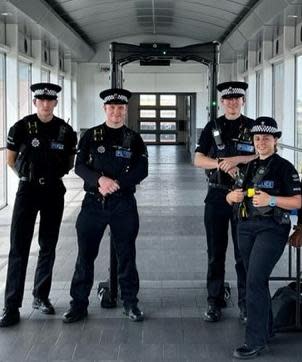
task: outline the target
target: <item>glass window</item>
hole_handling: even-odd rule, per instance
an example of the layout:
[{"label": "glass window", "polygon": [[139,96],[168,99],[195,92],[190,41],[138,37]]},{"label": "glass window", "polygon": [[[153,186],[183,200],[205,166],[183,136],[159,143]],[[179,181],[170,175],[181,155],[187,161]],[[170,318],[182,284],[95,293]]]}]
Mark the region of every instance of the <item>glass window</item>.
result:
[{"label": "glass window", "polygon": [[[302,55],[296,58],[296,106],[296,133],[296,145],[298,148],[302,148]],[[301,172],[302,168],[302,155],[299,151],[297,154],[297,162],[296,166],[299,172]]]},{"label": "glass window", "polygon": [[278,63],[280,64],[274,64],[273,67],[273,116],[277,122],[279,127],[281,131],[282,129],[283,115],[283,105],[284,91],[283,93],[284,87],[284,67],[283,63]]},{"label": "glass window", "polygon": [[148,143],[149,142],[156,142],[156,134],[149,134],[141,133],[141,136],[144,142]]},{"label": "glass window", "polygon": [[155,118],[156,116],[156,110],[151,110],[141,109],[140,112],[140,117],[143,118]]},{"label": "glass window", "polygon": [[256,116],[259,117],[262,113],[262,74],[259,70],[259,72],[256,72]]},{"label": "glass window", "polygon": [[150,94],[141,94],[140,97],[140,106],[155,106],[156,104],[156,95]]},{"label": "glass window", "polygon": [[140,122],[140,130],[156,130],[156,122]]},{"label": "glass window", "polygon": [[19,62],[18,71],[18,86],[19,84],[18,91],[18,102],[19,100],[18,108],[19,118],[22,118],[27,115],[31,113],[31,100],[32,98],[30,89],[31,79],[31,65],[23,62]]},{"label": "glass window", "polygon": [[5,70],[5,55],[0,53],[0,209],[7,205],[7,192],[6,187],[7,183],[6,166],[6,148],[5,150],[6,142],[6,121],[5,102],[6,96],[5,91],[6,87]]},{"label": "glass window", "polygon": [[160,95],[160,106],[176,106],[176,95]]},{"label": "glass window", "polygon": [[160,137],[160,141],[161,143],[168,142],[166,143],[176,142],[176,135],[174,134],[161,134]]},{"label": "glass window", "polygon": [[160,122],[160,129],[163,130],[172,131],[176,130],[176,122]]},{"label": "glass window", "polygon": [[41,82],[50,82],[50,71],[45,69],[41,69]]},{"label": "glass window", "polygon": [[160,118],[176,118],[176,110],[160,110]]},{"label": "glass window", "polygon": [[61,87],[62,89],[60,93],[58,95],[58,101],[57,106],[55,110],[59,117],[63,119],[64,119],[64,76],[59,76],[58,83]]}]

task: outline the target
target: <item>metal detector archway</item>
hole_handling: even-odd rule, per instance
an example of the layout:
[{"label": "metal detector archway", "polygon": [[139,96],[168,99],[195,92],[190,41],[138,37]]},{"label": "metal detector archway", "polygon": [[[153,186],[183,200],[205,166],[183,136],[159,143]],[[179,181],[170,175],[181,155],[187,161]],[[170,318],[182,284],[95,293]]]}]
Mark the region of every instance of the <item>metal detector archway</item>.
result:
[{"label": "metal detector archway", "polygon": [[[219,42],[215,41],[210,43],[196,44],[177,48],[173,48],[168,44],[162,44],[156,43],[136,45],[124,43],[113,42],[110,46],[110,54],[111,88],[123,88],[123,75],[122,70],[125,65],[138,60],[142,61],[151,65],[153,61],[178,60],[184,62],[192,60],[208,66],[210,78],[209,107],[209,116],[211,120],[216,119],[217,115],[217,94],[216,90],[217,80],[217,67],[219,63]],[[110,256],[109,277],[108,281],[99,283],[98,292],[98,296],[101,302],[101,307],[106,308],[112,308],[117,306],[117,293],[118,289],[117,274],[117,260],[113,241],[111,235],[110,244]]]}]

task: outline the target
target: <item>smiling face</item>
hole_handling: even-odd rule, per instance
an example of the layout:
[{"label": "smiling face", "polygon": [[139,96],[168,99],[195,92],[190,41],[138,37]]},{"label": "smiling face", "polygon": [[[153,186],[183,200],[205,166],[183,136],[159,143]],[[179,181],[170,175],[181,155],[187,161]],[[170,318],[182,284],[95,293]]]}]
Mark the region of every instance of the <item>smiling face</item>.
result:
[{"label": "smiling face", "polygon": [[270,156],[275,153],[275,149],[277,144],[277,138],[275,137],[271,134],[256,134],[253,136],[253,140],[256,152],[259,154],[260,159],[264,159]]},{"label": "smiling face", "polygon": [[241,110],[245,102],[244,97],[239,97],[221,98],[221,103],[223,107],[224,111],[224,114],[227,119],[235,119],[239,117],[241,113]]},{"label": "smiling face", "polygon": [[104,106],[104,110],[106,114],[106,123],[109,127],[114,128],[120,128],[124,123],[126,119],[127,112],[127,108],[128,109],[126,104],[105,104]]}]

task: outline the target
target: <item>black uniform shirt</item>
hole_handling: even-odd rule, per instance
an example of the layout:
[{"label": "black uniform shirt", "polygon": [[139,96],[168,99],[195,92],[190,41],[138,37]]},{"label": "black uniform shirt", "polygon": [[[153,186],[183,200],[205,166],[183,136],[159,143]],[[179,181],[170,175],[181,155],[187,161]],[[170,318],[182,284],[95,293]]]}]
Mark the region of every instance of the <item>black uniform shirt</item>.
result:
[{"label": "black uniform shirt", "polygon": [[[32,163],[35,175],[35,178],[45,177],[47,179],[58,178],[69,172],[70,164],[70,157],[74,154],[76,149],[77,137],[71,126],[67,124],[64,120],[54,116],[52,120],[46,123],[41,121],[36,114],[32,114],[23,118],[17,122],[10,128],[7,139],[7,148],[12,151],[19,152],[22,145],[26,145],[26,159],[28,163]],[[19,176],[29,176],[27,173]],[[62,131],[63,135],[59,136]]]},{"label": "black uniform shirt", "polygon": [[[222,116],[217,119],[216,122],[212,121],[208,122],[201,133],[198,144],[195,150],[195,152],[203,153],[204,155],[212,158],[229,157],[241,155],[249,155],[254,154],[254,150],[249,132],[253,125],[253,120],[242,115],[240,117],[234,120],[229,120]],[[230,188],[234,185],[234,180],[227,174],[220,170],[220,181],[218,178],[217,169],[212,170],[206,170],[206,174],[207,174],[211,183],[218,183]],[[205,202],[216,199],[220,200],[223,199],[228,190],[210,189]],[[223,150],[219,150],[215,142],[212,131],[217,126],[220,131],[222,141],[225,146]],[[239,139],[242,139],[251,150],[247,151],[238,149]]]},{"label": "black uniform shirt", "polygon": [[[275,154],[263,160],[257,159],[250,162],[246,167],[247,171],[246,175],[245,188],[256,188],[265,192],[273,196],[292,196],[301,194],[301,184],[298,172],[292,164],[287,160],[275,153]],[[267,173],[265,170],[264,176],[255,186],[253,182],[255,175],[261,166],[266,170],[267,166]],[[251,198],[247,198],[248,205],[251,210],[253,208]]]},{"label": "black uniform shirt", "polygon": [[[102,176],[106,176],[119,182],[121,192],[135,192],[135,185],[139,184],[148,174],[148,157],[146,147],[140,135],[125,126],[115,129],[108,127],[105,123],[100,126],[94,127],[85,132],[79,143],[78,152],[75,165],[75,171],[84,181],[84,190],[86,191],[98,193],[98,179]],[[102,137],[99,135],[102,130]]]}]

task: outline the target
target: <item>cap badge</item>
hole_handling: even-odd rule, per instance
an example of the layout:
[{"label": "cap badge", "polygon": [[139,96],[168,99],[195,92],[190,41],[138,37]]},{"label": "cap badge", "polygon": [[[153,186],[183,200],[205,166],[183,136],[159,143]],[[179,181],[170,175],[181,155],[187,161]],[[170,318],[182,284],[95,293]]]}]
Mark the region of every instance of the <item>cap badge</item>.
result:
[{"label": "cap badge", "polygon": [[101,147],[100,145],[97,149],[98,153],[102,153],[101,154],[105,152],[105,147],[101,145]]},{"label": "cap badge", "polygon": [[261,126],[265,126],[265,122],[263,120],[261,123]]},{"label": "cap badge", "polygon": [[115,92],[113,96],[115,100],[116,99],[118,98],[118,94],[116,93]]},{"label": "cap badge", "polygon": [[36,138],[34,138],[31,143],[34,148],[35,148],[39,147],[40,143],[40,141]]},{"label": "cap badge", "polygon": [[228,90],[229,92],[233,92],[233,88],[231,87],[229,87]]}]

